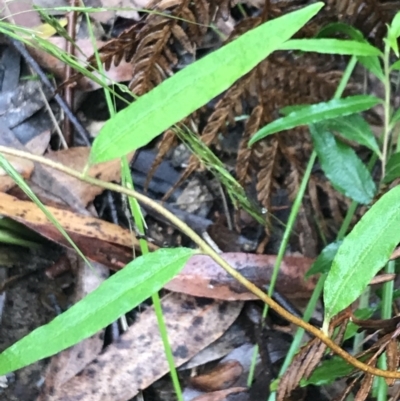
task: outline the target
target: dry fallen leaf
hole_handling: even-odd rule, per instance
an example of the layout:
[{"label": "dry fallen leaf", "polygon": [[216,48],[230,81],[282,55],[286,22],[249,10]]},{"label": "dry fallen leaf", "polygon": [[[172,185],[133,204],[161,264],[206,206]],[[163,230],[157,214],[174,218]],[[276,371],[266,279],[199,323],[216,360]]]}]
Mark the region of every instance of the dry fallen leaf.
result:
[{"label": "dry fallen leaf", "polygon": [[[200,297],[228,300],[246,300],[257,299],[255,295],[251,293],[234,279],[209,257],[204,255],[194,255],[179,274],[164,287],[175,292],[180,292]],[[280,268],[276,286],[276,290],[291,299],[300,299],[309,298],[315,286],[317,278],[313,277],[306,281],[304,275],[310,267],[313,261],[312,259],[300,256],[286,256],[283,261]],[[222,257],[241,274],[259,287],[269,284],[276,257],[275,255],[264,255],[240,253],[223,253]]]},{"label": "dry fallen leaf", "polygon": [[[82,252],[89,258],[116,270],[120,269],[127,263],[132,260],[132,247],[139,247],[138,241],[131,232],[117,225],[92,217],[80,215],[72,212],[51,207],[46,207],[50,212],[67,232]],[[66,247],[71,248],[69,243],[47,218],[43,212],[33,203],[29,201],[22,201],[5,193],[0,193],[0,215],[4,215],[25,225],[45,237]],[[150,250],[154,250],[158,248],[153,244],[149,243]]]},{"label": "dry fallen leaf", "polygon": [[[3,157],[5,157],[9,162],[17,171],[25,179],[29,179],[34,169],[34,165],[32,161],[12,156],[7,155]],[[4,170],[0,168],[0,192],[5,192],[12,188],[15,184],[12,178],[8,176]]]},{"label": "dry fallen leaf", "polygon": [[[43,165],[43,169],[49,174],[45,178],[46,182],[35,181],[37,184],[46,189],[54,195],[59,196],[62,200],[66,196],[62,194],[58,194],[56,189],[52,190],[48,177],[51,176],[58,185],[62,184],[64,188],[74,193],[74,196],[80,199],[81,203],[86,206],[90,202],[98,195],[104,191],[103,188],[89,184],[62,172]],[[90,147],[75,147],[55,152],[50,152],[46,154],[46,158],[64,165],[79,171],[83,171],[89,159]],[[109,162],[98,164],[89,168],[87,175],[107,182],[120,180],[121,162],[117,159]],[[127,157],[130,161],[132,155]]]},{"label": "dry fallen leaf", "polygon": [[[53,357],[47,369],[45,381],[41,391],[42,396],[39,396],[38,401],[43,397],[50,388],[59,387],[76,375],[102,351],[103,343],[104,329],[94,335],[69,348]],[[71,250],[68,254],[70,262],[77,265],[75,269],[78,277],[75,287],[75,302],[77,302],[88,294],[96,289],[108,276],[109,270],[101,264],[95,263],[90,267],[85,263]]]},{"label": "dry fallen leaf", "polygon": [[[161,338],[159,332],[157,321],[153,308],[149,308],[139,316],[138,320],[114,343],[107,347],[103,353],[77,376],[70,380],[42,401],[100,401],[104,400],[127,401],[136,395],[138,391],[146,388],[169,371]],[[181,365],[195,355],[201,350],[221,336],[236,319],[243,306],[242,302],[226,302],[201,299],[179,294],[171,294],[162,299],[162,306],[170,343],[177,367]]]},{"label": "dry fallen leaf", "polygon": [[190,378],[190,382],[193,387],[198,389],[202,391],[209,392],[223,390],[227,389],[231,387],[236,383],[243,371],[243,366],[237,361],[232,360],[218,364],[214,369],[207,372]]}]

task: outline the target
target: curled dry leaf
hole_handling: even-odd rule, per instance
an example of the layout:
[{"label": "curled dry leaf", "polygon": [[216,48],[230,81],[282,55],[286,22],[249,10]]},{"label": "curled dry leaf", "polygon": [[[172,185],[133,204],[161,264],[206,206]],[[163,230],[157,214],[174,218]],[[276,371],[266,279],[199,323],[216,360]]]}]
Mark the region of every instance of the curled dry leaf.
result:
[{"label": "curled dry leaf", "polygon": [[[139,248],[138,240],[132,235],[130,231],[111,223],[96,218],[80,215],[72,212],[51,207],[46,207],[49,211],[66,231],[81,250],[88,258],[96,261],[114,269],[119,269],[132,260],[132,246]],[[28,201],[22,201],[16,198],[0,192],[0,214],[6,216],[23,224],[47,238],[69,248],[72,246],[69,243],[52,223],[47,218],[43,212],[33,203]],[[153,244],[149,243],[150,250],[155,250],[156,248]]]},{"label": "curled dry leaf", "polygon": [[[141,314],[137,321],[114,343],[107,347],[103,353],[77,376],[67,382],[60,388],[54,390],[52,396],[48,396],[47,401],[65,401],[69,400],[94,401],[108,400],[125,401],[135,396],[139,390],[144,389],[168,372],[168,364],[165,357],[164,349],[159,332],[157,321],[153,308],[150,308]],[[242,302],[227,302],[198,299],[180,294],[171,294],[162,299],[162,306],[170,343],[174,355],[175,365],[179,366],[195,355],[202,349],[219,338],[236,319],[242,308]]]},{"label": "curled dry leaf", "polygon": [[209,372],[192,377],[190,380],[191,385],[196,388],[202,391],[209,392],[223,390],[229,388],[236,383],[243,371],[243,366],[237,361],[231,360],[219,364],[213,369]]},{"label": "curled dry leaf", "polygon": [[[209,257],[204,255],[195,255],[189,261],[179,275],[178,275],[164,287],[172,291],[184,293],[200,297],[228,300],[249,300],[257,298],[223,270],[220,266]],[[286,256],[282,262],[276,286],[276,290],[292,299],[304,299],[310,296],[315,286],[317,279],[314,277],[306,281],[303,276],[312,264],[312,259],[298,256]],[[269,284],[276,259],[276,255],[262,255],[239,253],[224,253],[223,258],[240,273],[259,287]]]}]

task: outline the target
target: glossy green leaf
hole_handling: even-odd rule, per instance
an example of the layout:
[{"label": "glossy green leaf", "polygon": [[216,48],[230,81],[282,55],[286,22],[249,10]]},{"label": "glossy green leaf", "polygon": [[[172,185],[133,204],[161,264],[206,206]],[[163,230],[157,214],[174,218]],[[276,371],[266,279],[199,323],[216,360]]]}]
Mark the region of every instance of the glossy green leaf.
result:
[{"label": "glossy green leaf", "polygon": [[385,176],[383,181],[386,185],[387,184],[400,177],[400,152],[398,152],[391,155],[386,165],[386,171]]},{"label": "glossy green leaf", "polygon": [[336,139],[334,135],[325,129],[322,124],[311,124],[310,130],[315,150],[324,173],[331,182],[334,188],[350,198],[362,204],[369,204],[375,195],[376,187],[369,171],[356,154],[352,148]]},{"label": "glossy green leaf", "polygon": [[280,46],[280,50],[298,50],[308,52],[314,52],[328,54],[353,55],[356,56],[377,56],[382,54],[379,49],[365,42],[351,40],[329,39],[292,39],[294,40],[289,40]]},{"label": "glossy green leaf", "polygon": [[249,142],[249,145],[253,145],[254,143],[267,136],[281,131],[291,129],[298,126],[316,123],[322,121],[352,114],[367,110],[381,102],[381,100],[373,96],[365,95],[358,95],[345,98],[329,100],[331,101],[305,106],[298,106],[302,108],[293,111],[286,116],[274,121],[261,129],[253,136]]},{"label": "glossy green leaf", "polygon": [[94,142],[90,162],[93,164],[123,156],[135,149],[145,145],[168,128],[199,108],[228,88],[238,79],[252,69],[287,40],[314,16],[323,6],[322,1],[265,23],[258,27],[244,34],[237,39],[190,65],[177,73],[140,98],[107,122]]},{"label": "glossy green leaf", "polygon": [[355,301],[362,293],[371,280],[388,261],[394,249],[400,241],[400,186],[397,186],[382,196],[361,219],[343,242],[337,253],[324,285],[325,317],[325,321],[329,321],[334,316]]},{"label": "glossy green leaf", "polygon": [[373,132],[372,131],[369,124],[365,121],[361,115],[357,114],[341,117],[335,118],[337,119],[328,120],[323,123],[326,129],[331,130],[337,131],[342,137],[347,139],[358,143],[370,149],[378,155],[382,154],[381,153],[379,146]]},{"label": "glossy green leaf", "polygon": [[185,248],[162,249],[137,258],[104,282],[93,292],[62,314],[46,325],[38,328],[0,354],[0,375],[3,375],[63,350],[94,334],[114,321],[122,315],[135,307],[160,289],[182,269],[188,260],[196,251]]},{"label": "glossy green leaf", "polygon": [[311,276],[315,274],[320,274],[327,273],[330,269],[335,256],[342,242],[343,241],[336,241],[324,247],[324,248],[305,275],[305,278],[309,278]]}]

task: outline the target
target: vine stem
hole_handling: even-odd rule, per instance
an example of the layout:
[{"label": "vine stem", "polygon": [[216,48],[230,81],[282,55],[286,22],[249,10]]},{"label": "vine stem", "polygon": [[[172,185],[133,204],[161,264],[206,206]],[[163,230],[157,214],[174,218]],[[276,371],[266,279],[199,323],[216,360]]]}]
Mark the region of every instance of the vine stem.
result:
[{"label": "vine stem", "polygon": [[0,153],[19,157],[43,164],[88,183],[97,186],[132,197],[161,214],[180,230],[196,243],[199,248],[221,266],[224,270],[286,320],[304,329],[319,339],[324,343],[335,353],[356,368],[366,373],[382,377],[396,379],[400,379],[400,372],[383,370],[367,365],[355,358],[335,343],[319,329],[313,326],[287,311],[260,289],[240,274],[231,266],[200,237],[186,224],[158,203],[144,195],[134,190],[115,184],[106,182],[87,176],[80,172],[48,159],[22,151],[0,146]]}]

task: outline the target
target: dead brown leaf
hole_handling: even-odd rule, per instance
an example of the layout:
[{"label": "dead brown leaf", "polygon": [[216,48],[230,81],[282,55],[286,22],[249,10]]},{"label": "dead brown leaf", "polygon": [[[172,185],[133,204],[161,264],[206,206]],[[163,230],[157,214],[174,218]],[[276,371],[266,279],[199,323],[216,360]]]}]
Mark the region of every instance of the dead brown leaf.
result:
[{"label": "dead brown leaf", "polygon": [[[119,269],[132,260],[132,247],[139,247],[138,241],[131,232],[117,225],[92,217],[80,215],[72,212],[51,207],[47,207],[50,213],[56,218],[59,223],[67,232],[79,248],[88,258],[96,261],[114,269]],[[4,215],[25,225],[49,239],[69,248],[72,246],[69,243],[53,224],[49,221],[45,215],[34,203],[27,201],[22,201],[16,198],[0,192],[0,214]],[[158,249],[155,245],[148,243],[151,250]]]},{"label": "dead brown leaf", "polygon": [[[99,401],[104,400],[125,401],[135,396],[139,390],[144,389],[168,372],[168,367],[161,338],[159,332],[157,321],[153,308],[150,308],[141,314],[137,321],[116,342],[112,344],[94,361],[90,364],[78,375],[40,401]],[[218,339],[236,319],[242,308],[242,302],[226,302],[201,299],[179,294],[171,294],[162,299],[162,306],[170,343],[172,348],[176,366],[180,366],[208,345]]]},{"label": "dead brown leaf", "polygon": [[[38,400],[52,388],[59,387],[76,375],[102,351],[103,343],[104,329],[94,335],[67,349],[61,352],[52,358],[47,370],[45,382]],[[76,265],[77,279],[75,297],[75,302],[77,302],[88,294],[96,289],[108,276],[108,269],[103,265],[96,263],[91,267],[84,263],[72,250],[68,255],[71,263]]]},{"label": "dead brown leaf", "polygon": [[[43,165],[44,170],[49,174],[43,178],[47,181],[43,183],[38,177],[36,183],[47,190],[54,195],[59,196],[62,200],[66,195],[56,193],[58,190],[53,190],[49,184],[49,177],[52,177],[54,181],[58,183],[58,186],[62,185],[66,190],[73,191],[75,197],[79,198],[85,206],[97,196],[105,190],[100,187],[91,185],[67,174]],[[83,171],[89,159],[90,151],[90,147],[76,147],[54,152],[50,152],[46,154],[46,158],[64,165],[79,171]],[[89,168],[87,175],[107,182],[120,180],[121,161],[117,159],[109,162],[98,164]],[[132,157],[132,153],[128,158],[130,160]]]},{"label": "dead brown leaf", "polygon": [[[166,288],[172,291],[186,293],[194,296],[228,300],[249,300],[257,298],[223,270],[220,266],[209,257],[204,255],[195,255],[188,262],[182,272],[166,285]],[[317,279],[313,277],[306,281],[304,275],[311,265],[312,259],[299,256],[286,256],[281,265],[276,286],[276,290],[291,299],[301,299],[308,298],[313,290]],[[223,253],[223,258],[240,273],[259,287],[269,284],[276,257],[275,255],[263,255],[239,253]]]},{"label": "dead brown leaf", "polygon": [[192,386],[202,391],[209,392],[223,390],[227,389],[231,387],[236,383],[243,371],[243,367],[239,362],[234,360],[230,360],[219,364],[212,370],[202,374],[195,376],[190,379]]}]

